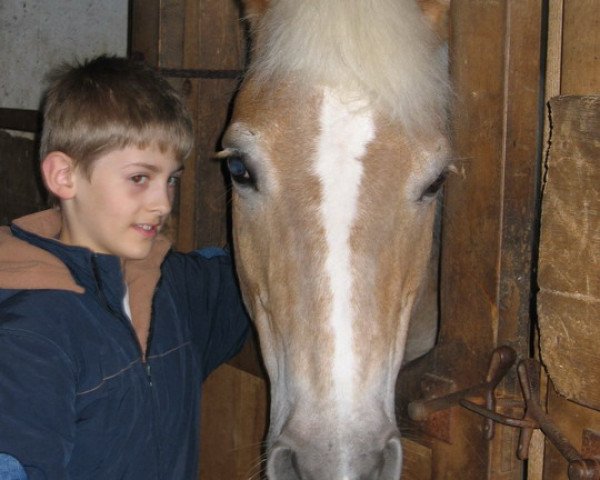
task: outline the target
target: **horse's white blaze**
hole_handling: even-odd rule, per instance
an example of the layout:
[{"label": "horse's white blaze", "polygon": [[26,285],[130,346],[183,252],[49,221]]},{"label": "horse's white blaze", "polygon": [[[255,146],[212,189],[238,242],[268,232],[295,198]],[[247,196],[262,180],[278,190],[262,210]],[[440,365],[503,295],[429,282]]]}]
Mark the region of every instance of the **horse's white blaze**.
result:
[{"label": "horse's white blaze", "polygon": [[371,111],[365,107],[364,102],[343,100],[335,91],[325,88],[321,112],[315,171],[320,180],[322,195],[320,213],[326,237],[326,258],[324,269],[330,285],[332,300],[328,319],[334,340],[333,376],[334,384],[333,400],[343,418],[351,412],[355,391],[354,379],[355,363],[352,326],[353,322],[352,300],[353,272],[351,263],[350,234],[358,212],[358,200],[363,170],[361,158],[365,155],[368,143],[374,138],[374,124]]}]

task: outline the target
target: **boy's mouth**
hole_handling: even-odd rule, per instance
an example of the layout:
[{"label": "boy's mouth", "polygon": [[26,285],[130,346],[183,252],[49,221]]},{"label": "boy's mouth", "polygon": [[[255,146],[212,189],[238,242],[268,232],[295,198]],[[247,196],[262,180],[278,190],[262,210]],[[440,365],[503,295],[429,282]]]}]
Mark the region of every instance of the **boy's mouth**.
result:
[{"label": "boy's mouth", "polygon": [[135,224],[134,227],[137,230],[145,236],[153,236],[157,234],[160,226],[159,224]]}]

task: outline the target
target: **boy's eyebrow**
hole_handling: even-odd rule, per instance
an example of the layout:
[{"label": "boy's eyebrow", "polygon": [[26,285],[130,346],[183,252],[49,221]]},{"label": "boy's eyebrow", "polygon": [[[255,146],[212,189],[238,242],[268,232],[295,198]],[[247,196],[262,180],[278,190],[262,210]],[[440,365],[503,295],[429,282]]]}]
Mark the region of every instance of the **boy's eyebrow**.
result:
[{"label": "boy's eyebrow", "polygon": [[[137,167],[141,167],[149,170],[154,173],[160,172],[162,170],[159,166],[152,164],[144,162],[135,162],[127,165],[127,167],[131,167],[132,166]],[[185,166],[181,165],[170,174],[174,174],[182,172]]]}]

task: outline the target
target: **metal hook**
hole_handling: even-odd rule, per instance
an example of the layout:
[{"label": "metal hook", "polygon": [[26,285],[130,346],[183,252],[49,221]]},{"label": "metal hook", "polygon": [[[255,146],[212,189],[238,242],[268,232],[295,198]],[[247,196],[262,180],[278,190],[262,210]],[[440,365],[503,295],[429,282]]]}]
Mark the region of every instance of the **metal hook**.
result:
[{"label": "metal hook", "polygon": [[[408,405],[408,413],[411,420],[424,421],[432,413],[447,409],[458,404],[484,417],[486,422],[485,429],[487,439],[492,440],[494,433],[494,422],[521,429],[517,454],[521,460],[527,459],[534,429],[540,429],[569,463],[568,475],[570,480],[600,480],[600,459],[592,458],[584,459],[557,427],[548,414],[541,409],[540,392],[540,365],[535,359],[527,359],[520,362],[517,367],[517,372],[525,405],[523,418],[513,418],[496,412],[496,400],[494,392],[497,386],[515,362],[516,354],[512,348],[503,345],[493,351],[485,381],[475,386],[438,398],[414,401]],[[467,398],[479,397],[483,399],[485,406],[480,405]]]},{"label": "metal hook", "polygon": [[523,460],[528,458],[530,444],[534,428],[540,429],[569,463],[569,480],[600,480],[600,459],[584,459],[557,427],[550,417],[542,410],[540,400],[540,364],[531,358],[520,362],[517,368],[518,377],[525,402],[525,412],[522,419],[517,419],[498,414],[494,409],[484,408],[467,400],[461,400],[461,405],[485,417],[487,421],[494,421],[521,429],[517,456]]},{"label": "metal hook", "polygon": [[[494,392],[495,389],[502,379],[510,369],[516,360],[516,354],[514,350],[507,346],[502,346],[495,349],[492,353],[485,381],[478,385],[452,393],[443,397],[427,400],[419,400],[409,403],[408,408],[408,414],[411,419],[417,421],[424,421],[432,413],[457,405],[467,397],[483,397],[485,401],[485,405],[487,410],[495,411],[496,403]],[[486,434],[486,438],[491,439],[494,434],[494,420],[488,419],[485,426]]]}]

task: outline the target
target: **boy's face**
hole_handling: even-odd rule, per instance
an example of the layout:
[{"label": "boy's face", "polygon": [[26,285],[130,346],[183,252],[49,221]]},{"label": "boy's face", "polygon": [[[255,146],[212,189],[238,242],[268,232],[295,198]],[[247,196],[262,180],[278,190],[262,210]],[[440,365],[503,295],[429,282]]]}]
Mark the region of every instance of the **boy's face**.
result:
[{"label": "boy's face", "polygon": [[176,188],[182,168],[171,151],[163,153],[156,147],[149,147],[143,150],[136,147],[128,147],[104,154],[94,162],[90,179],[77,167],[74,172],[75,194],[72,198],[62,203],[64,223],[60,238],[64,243],[86,247],[94,252],[115,255],[124,260],[145,258],[149,253],[157,234],[163,226],[171,210]]}]

